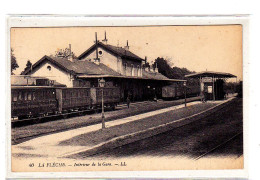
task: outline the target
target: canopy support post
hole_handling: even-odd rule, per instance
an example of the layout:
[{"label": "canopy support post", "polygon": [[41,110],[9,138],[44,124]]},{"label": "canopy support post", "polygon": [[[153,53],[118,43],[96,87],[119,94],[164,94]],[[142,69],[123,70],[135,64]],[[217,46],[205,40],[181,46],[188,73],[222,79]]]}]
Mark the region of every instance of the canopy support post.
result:
[{"label": "canopy support post", "polygon": [[213,84],[213,101],[215,101],[215,93],[214,80],[214,75],[212,80]]}]

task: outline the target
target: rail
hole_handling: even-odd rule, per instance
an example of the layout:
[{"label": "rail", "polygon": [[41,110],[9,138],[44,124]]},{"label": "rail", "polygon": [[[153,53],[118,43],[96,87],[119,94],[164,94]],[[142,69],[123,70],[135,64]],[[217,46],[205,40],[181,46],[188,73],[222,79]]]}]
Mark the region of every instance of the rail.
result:
[{"label": "rail", "polygon": [[243,133],[242,131],[238,133],[233,136],[227,140],[221,143],[208,151],[195,158],[194,160],[198,160],[203,157],[214,151],[222,146],[226,144],[237,137],[238,136]]}]

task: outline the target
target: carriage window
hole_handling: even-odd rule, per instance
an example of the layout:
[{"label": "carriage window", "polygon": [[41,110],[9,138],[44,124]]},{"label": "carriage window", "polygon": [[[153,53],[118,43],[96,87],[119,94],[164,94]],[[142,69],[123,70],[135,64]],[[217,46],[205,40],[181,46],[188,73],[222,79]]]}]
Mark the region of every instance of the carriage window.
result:
[{"label": "carriage window", "polygon": [[31,94],[29,91],[28,96],[28,100],[31,100],[32,99]]},{"label": "carriage window", "polygon": [[83,91],[81,90],[79,90],[78,95],[78,97],[84,97]]},{"label": "carriage window", "polygon": [[24,92],[24,100],[27,100],[27,92]]},{"label": "carriage window", "polygon": [[41,100],[43,95],[43,92],[42,91],[38,91],[37,93],[39,98],[39,100]]},{"label": "carriage window", "polygon": [[22,92],[19,92],[19,100],[22,100]]},{"label": "carriage window", "polygon": [[46,99],[47,93],[46,91],[43,91],[43,99]]},{"label": "carriage window", "polygon": [[44,94],[45,96],[44,91],[41,91],[40,93],[41,99],[44,99]]},{"label": "carriage window", "polygon": [[13,93],[13,101],[17,101],[17,93],[15,93],[17,92]]},{"label": "carriage window", "polygon": [[33,99],[34,101],[36,99],[35,94],[35,92],[32,93]]}]

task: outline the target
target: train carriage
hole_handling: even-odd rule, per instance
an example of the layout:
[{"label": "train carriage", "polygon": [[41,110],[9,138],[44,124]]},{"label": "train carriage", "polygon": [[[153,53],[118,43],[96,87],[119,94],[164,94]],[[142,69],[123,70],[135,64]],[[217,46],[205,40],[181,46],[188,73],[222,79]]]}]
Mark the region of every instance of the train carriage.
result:
[{"label": "train carriage", "polygon": [[84,109],[90,109],[91,105],[90,88],[57,88],[56,91],[58,103],[58,107],[60,112],[67,111],[79,110]]},{"label": "train carriage", "polygon": [[[110,107],[114,109],[116,105],[120,102],[120,89],[117,87],[104,87],[103,90],[103,96],[104,104],[106,107]],[[93,108],[100,107],[102,102],[102,88],[98,87],[96,88],[91,88],[91,94],[92,104]]]},{"label": "train carriage", "polygon": [[11,115],[13,119],[13,122],[18,122],[14,119],[18,118],[19,120],[30,119],[36,122],[44,117],[50,117],[62,115],[67,118],[68,113],[73,112],[71,113],[77,112],[81,113],[86,110],[98,109],[101,107],[102,99],[102,88],[104,92],[104,102],[105,108],[110,108],[114,109],[120,100],[120,89],[117,87],[93,88],[78,87],[74,88],[57,87],[45,86],[11,86]]},{"label": "train carriage", "polygon": [[49,113],[53,113],[58,110],[57,109],[57,105],[56,94],[55,88],[51,87],[40,87],[21,86],[17,87],[12,87],[11,92],[11,116],[13,117],[17,117],[20,119],[24,118],[33,117],[44,116]]}]

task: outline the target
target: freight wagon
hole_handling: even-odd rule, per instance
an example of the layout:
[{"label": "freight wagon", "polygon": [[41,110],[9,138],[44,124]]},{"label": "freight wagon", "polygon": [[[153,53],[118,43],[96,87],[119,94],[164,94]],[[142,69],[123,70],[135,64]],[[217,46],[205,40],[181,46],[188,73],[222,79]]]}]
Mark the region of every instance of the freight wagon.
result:
[{"label": "freight wagon", "polygon": [[183,98],[185,95],[185,89],[186,91],[186,96],[188,97],[195,96],[199,96],[200,94],[200,87],[198,86],[188,86],[184,87],[183,85],[179,84],[173,84],[171,85],[162,87],[162,98],[165,99],[174,99]]}]

